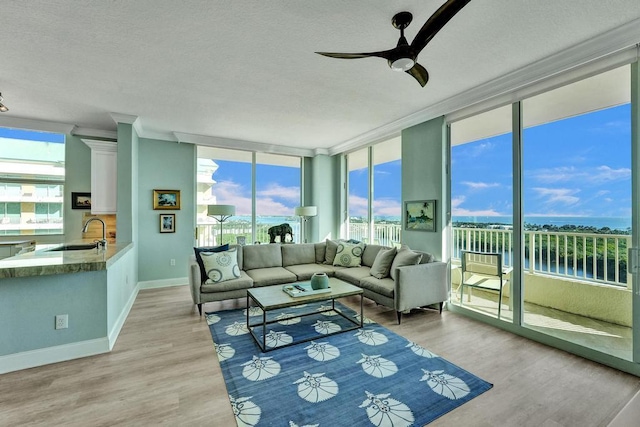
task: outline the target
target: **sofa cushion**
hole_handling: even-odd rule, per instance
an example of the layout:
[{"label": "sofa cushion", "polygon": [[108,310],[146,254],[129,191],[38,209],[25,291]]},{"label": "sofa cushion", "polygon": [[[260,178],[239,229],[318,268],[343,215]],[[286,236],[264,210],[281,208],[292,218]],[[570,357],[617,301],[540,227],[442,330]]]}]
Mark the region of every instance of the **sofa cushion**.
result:
[{"label": "sofa cushion", "polygon": [[371,244],[366,244],[364,251],[362,255],[362,265],[372,267],[376,257],[380,250],[385,249],[389,249],[389,247],[379,245]]},{"label": "sofa cushion", "polygon": [[338,242],[328,239],[326,241],[325,259],[324,262],[326,264],[333,265],[334,260],[337,250],[338,246]]},{"label": "sofa cushion", "polygon": [[353,284],[359,285],[360,279],[367,277],[370,277],[370,267],[362,266],[358,267],[346,268],[340,269],[335,271],[335,277]]},{"label": "sofa cushion", "polygon": [[200,253],[206,273],[206,279],[204,283],[209,284],[213,283],[213,284],[235,279],[240,277],[240,270],[237,263],[237,249],[232,249],[220,252],[202,252]]},{"label": "sofa cushion", "polygon": [[[246,271],[247,275],[253,279],[255,287],[265,286],[288,283],[297,281],[297,276],[293,273],[282,267],[271,267],[269,268],[261,268],[249,270]],[[248,261],[246,257],[244,261]]]},{"label": "sofa cushion", "polygon": [[293,265],[285,267],[289,271],[290,271],[296,275],[298,281],[304,281],[310,279],[314,273],[325,273],[330,277],[334,276],[335,267],[322,264],[312,263],[314,264],[305,264]]},{"label": "sofa cushion", "polygon": [[396,271],[397,267],[413,265],[419,264],[422,258],[422,254],[410,250],[408,246],[403,245],[397,253],[393,261],[391,266],[390,273],[391,278],[395,280],[397,276]]},{"label": "sofa cushion", "polygon": [[243,268],[245,271],[255,269],[274,267],[282,267],[282,259],[281,244],[264,244],[262,245],[249,245],[243,246]]},{"label": "sofa cushion", "polygon": [[392,263],[397,253],[396,247],[388,249],[383,249],[379,250],[374,261],[370,271],[371,276],[382,279],[389,276],[390,271]]},{"label": "sofa cushion", "polygon": [[218,252],[225,251],[229,249],[229,244],[219,246],[211,247],[194,247],[195,258],[200,268],[201,274],[201,278],[204,280],[207,276],[207,274],[200,255],[201,252]]},{"label": "sofa cushion", "polygon": [[251,288],[253,285],[253,281],[244,271],[240,271],[240,277],[238,278],[218,283],[205,282],[200,288],[202,293],[210,293],[231,291]]},{"label": "sofa cushion", "polygon": [[362,263],[362,255],[365,247],[363,243],[356,244],[344,242],[339,242],[334,260],[333,265],[337,266],[352,267],[359,267]]},{"label": "sofa cushion", "polygon": [[326,251],[326,246],[327,246],[326,242],[320,242],[314,244],[316,256],[316,258],[315,262],[318,263],[324,263],[325,259]]},{"label": "sofa cushion", "polygon": [[394,298],[394,291],[395,289],[394,280],[390,278],[379,279],[371,276],[360,279],[359,286],[370,291],[390,298]]},{"label": "sofa cushion", "polygon": [[314,264],[316,260],[315,244],[308,243],[306,244],[300,244],[282,245],[282,266],[285,267],[293,265],[306,264]]}]

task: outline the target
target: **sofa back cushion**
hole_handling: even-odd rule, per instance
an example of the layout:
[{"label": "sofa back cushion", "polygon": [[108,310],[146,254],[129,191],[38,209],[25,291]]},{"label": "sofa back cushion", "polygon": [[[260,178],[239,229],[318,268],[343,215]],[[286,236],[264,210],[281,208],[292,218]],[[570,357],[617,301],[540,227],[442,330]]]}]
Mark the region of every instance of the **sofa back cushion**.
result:
[{"label": "sofa back cushion", "polygon": [[380,245],[372,244],[366,244],[364,251],[362,255],[362,265],[369,266],[370,268],[373,264],[378,253],[381,249],[387,249],[389,248]]},{"label": "sofa back cushion", "polygon": [[353,267],[358,267],[362,265],[362,255],[365,247],[365,243],[358,243],[356,244],[339,241],[333,264],[334,266]]},{"label": "sofa back cushion", "polygon": [[229,249],[229,244],[213,247],[194,247],[195,258],[200,268],[202,281],[204,281],[207,276],[207,274],[202,258],[200,254],[203,252],[220,252],[225,251]]},{"label": "sofa back cushion", "polygon": [[327,239],[326,238],[326,243],[325,258],[324,263],[329,265],[333,265],[338,246],[338,242],[333,240]]},{"label": "sofa back cushion", "polygon": [[375,260],[372,265],[370,271],[370,275],[379,279],[382,279],[389,276],[390,271],[392,263],[396,255],[397,249],[395,247],[387,249],[380,249],[377,254]]},{"label": "sofa back cushion", "polygon": [[419,251],[413,251],[422,254],[422,258],[420,262],[420,264],[424,264],[429,263],[437,261],[436,260],[433,254],[425,252]]},{"label": "sofa back cushion", "polygon": [[327,246],[326,242],[320,242],[314,244],[315,249],[316,263],[325,263],[326,247]]},{"label": "sofa back cushion", "polygon": [[243,270],[250,270],[259,268],[282,267],[282,259],[281,244],[277,243],[272,244],[250,245],[243,246]]},{"label": "sofa back cushion", "polygon": [[407,245],[403,245],[400,249],[393,260],[390,271],[390,275],[392,279],[396,280],[396,269],[399,267],[419,264],[422,258],[422,253],[411,251]]},{"label": "sofa back cushion", "polygon": [[315,264],[316,260],[316,252],[315,245],[311,243],[305,244],[290,244],[282,245],[282,266],[285,267],[293,265],[308,264]]},{"label": "sofa back cushion", "polygon": [[235,279],[239,278],[241,276],[237,261],[237,249],[233,248],[225,251],[217,252],[201,252],[200,255],[203,261],[204,267],[206,271],[206,277],[205,284],[213,284]]}]

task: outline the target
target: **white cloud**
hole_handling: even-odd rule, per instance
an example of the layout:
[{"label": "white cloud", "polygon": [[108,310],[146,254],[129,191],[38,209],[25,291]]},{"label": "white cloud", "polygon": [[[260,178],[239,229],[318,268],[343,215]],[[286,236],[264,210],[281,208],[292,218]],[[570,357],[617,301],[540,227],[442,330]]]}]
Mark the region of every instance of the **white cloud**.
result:
[{"label": "white cloud", "polygon": [[573,205],[579,202],[580,198],[574,195],[574,194],[579,192],[579,190],[571,189],[562,189],[535,187],[537,188],[533,188],[534,192],[539,196],[537,197],[544,199],[544,203],[551,204],[556,204],[558,203],[566,205]]},{"label": "white cloud", "polygon": [[[293,215],[293,207],[284,204],[284,203],[275,199],[278,198],[298,204],[299,198],[299,193],[294,198],[294,193],[300,190],[296,188],[283,187],[276,185],[272,185],[265,190],[257,193],[256,200],[256,210],[258,215],[263,215],[286,216]],[[252,209],[251,190],[233,181],[219,181],[212,188],[212,192],[219,204],[228,204],[236,206],[236,215],[251,215]]]},{"label": "white cloud", "polygon": [[592,184],[602,184],[617,181],[629,180],[631,176],[631,169],[627,168],[622,168],[614,169],[606,165],[602,165],[597,167],[582,168],[578,168],[571,166],[561,167],[550,169],[541,169],[529,172],[525,172],[525,180],[530,178],[544,184],[548,183],[569,182],[583,183],[588,182]]},{"label": "white cloud", "polygon": [[367,198],[365,198],[351,194],[350,193],[348,198],[349,214],[351,216],[359,216],[366,217],[368,212],[368,203]]},{"label": "white cloud", "polygon": [[460,183],[467,186],[473,190],[482,190],[490,188],[499,187],[500,185],[499,183],[495,183],[477,182],[464,181],[464,182]]},{"label": "white cloud", "polygon": [[392,199],[379,199],[374,200],[373,207],[374,215],[397,216],[402,216],[402,207],[400,202],[396,200]]},{"label": "white cloud", "polygon": [[280,185],[276,183],[269,183],[265,189],[257,191],[257,197],[276,198],[282,199],[296,203],[300,202],[300,187],[285,187]]},{"label": "white cloud", "polygon": [[452,216],[500,216],[505,215],[498,212],[491,208],[487,209],[466,209],[461,206],[466,199],[463,195],[458,197],[452,198],[451,204],[452,208]]}]

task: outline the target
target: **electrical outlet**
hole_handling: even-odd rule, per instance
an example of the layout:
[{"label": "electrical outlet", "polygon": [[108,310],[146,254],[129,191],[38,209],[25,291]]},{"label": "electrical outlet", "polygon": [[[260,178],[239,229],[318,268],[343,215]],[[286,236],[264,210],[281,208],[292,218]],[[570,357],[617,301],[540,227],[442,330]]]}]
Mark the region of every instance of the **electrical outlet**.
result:
[{"label": "electrical outlet", "polygon": [[170,261],[170,265],[173,266],[175,266],[176,265],[175,260],[176,259],[171,259]]},{"label": "electrical outlet", "polygon": [[55,329],[64,329],[68,328],[68,317],[67,313],[62,315],[56,315],[55,318]]}]

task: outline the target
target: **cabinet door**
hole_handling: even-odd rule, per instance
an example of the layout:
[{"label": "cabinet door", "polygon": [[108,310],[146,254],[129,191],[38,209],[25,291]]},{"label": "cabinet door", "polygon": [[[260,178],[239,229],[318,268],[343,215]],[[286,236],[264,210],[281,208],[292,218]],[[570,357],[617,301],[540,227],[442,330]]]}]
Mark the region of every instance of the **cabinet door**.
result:
[{"label": "cabinet door", "polygon": [[109,141],[99,141],[82,139],[91,149],[91,214],[112,214],[117,212],[117,196],[116,192],[117,184],[117,143]]}]

